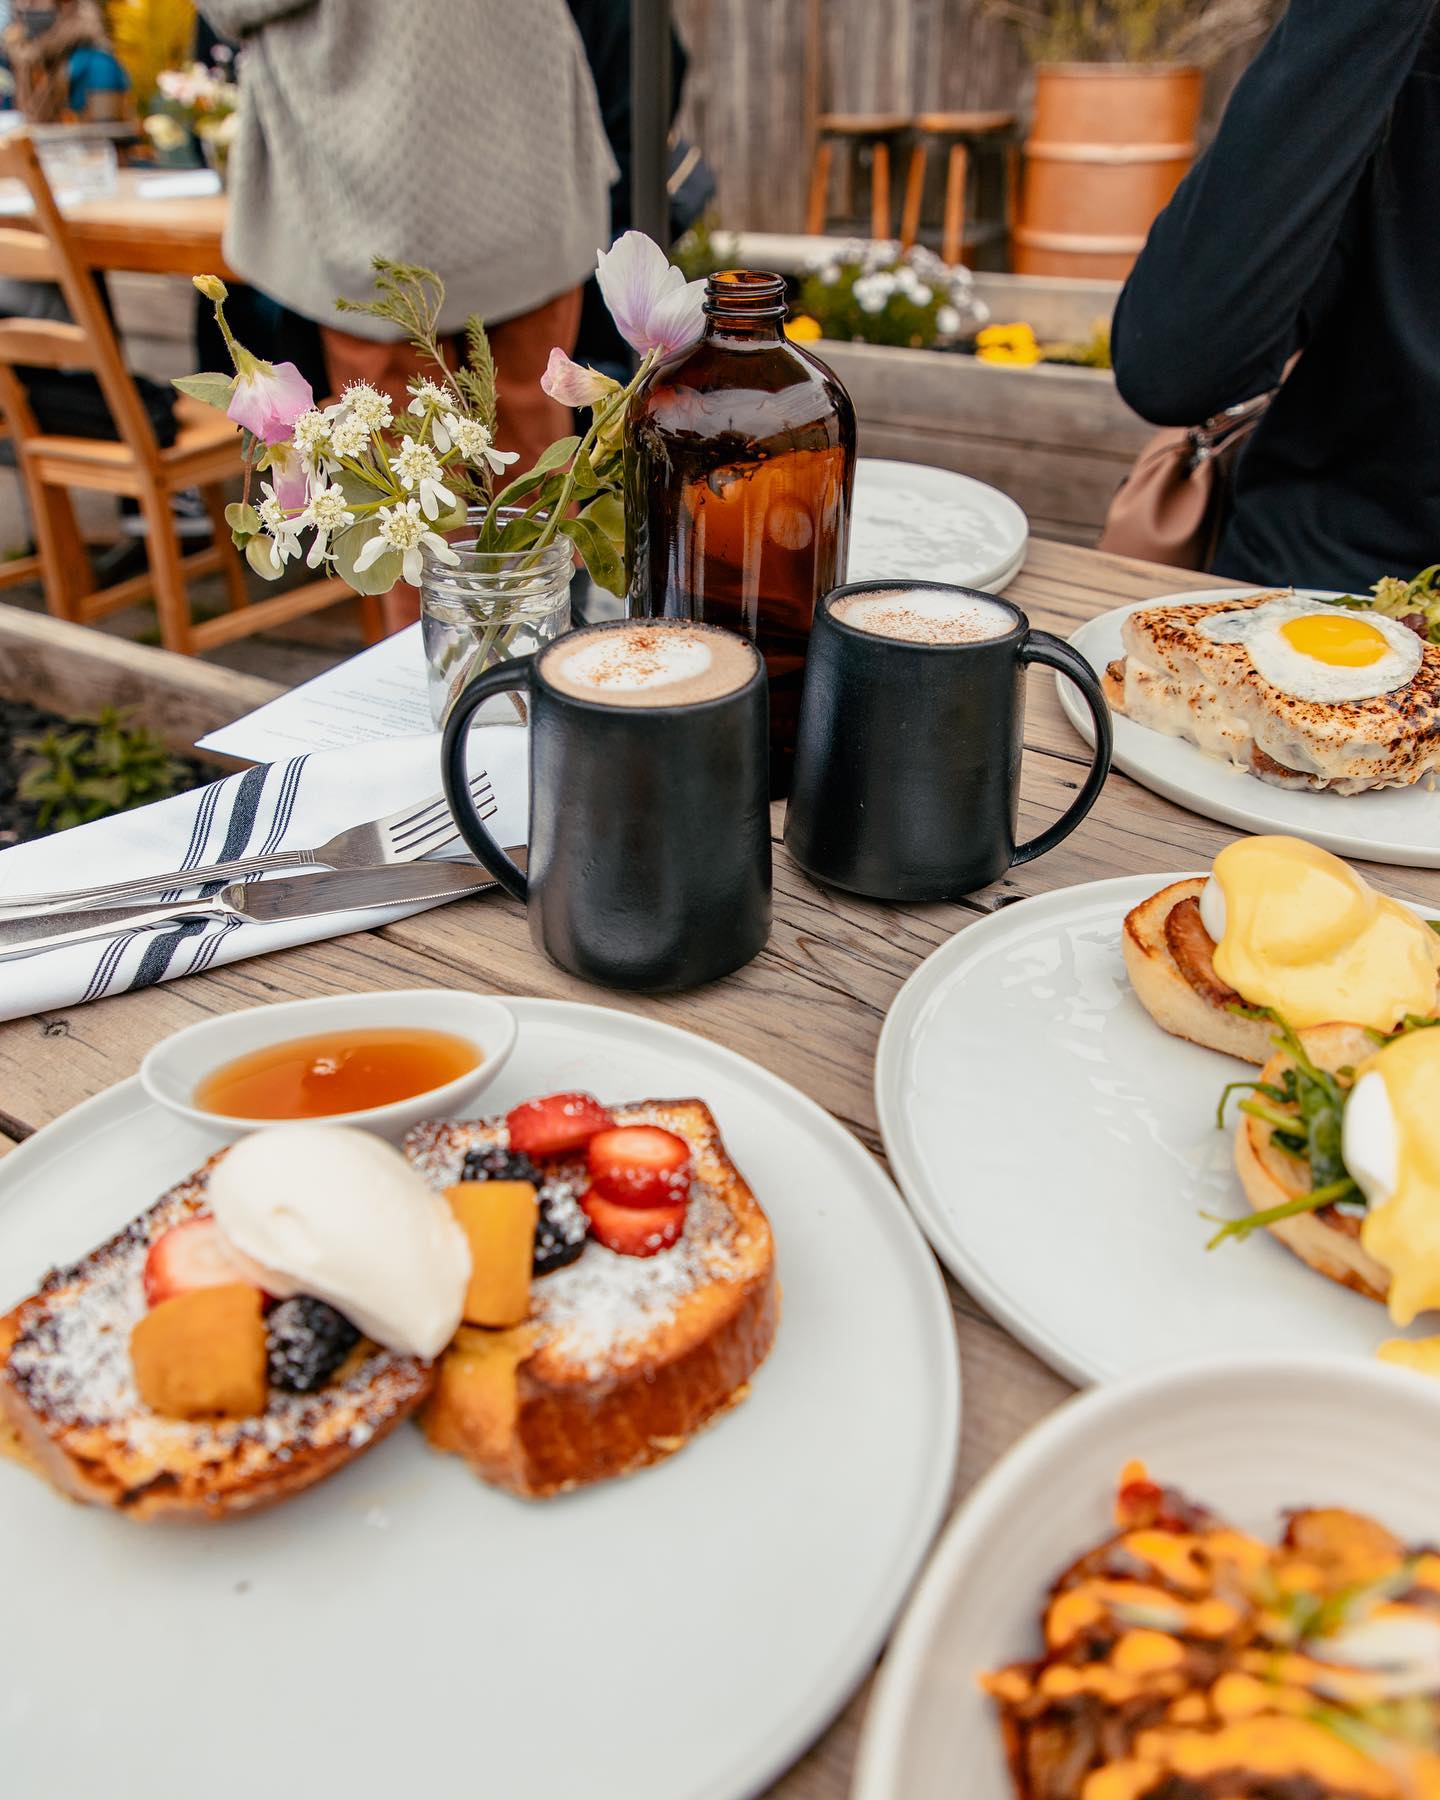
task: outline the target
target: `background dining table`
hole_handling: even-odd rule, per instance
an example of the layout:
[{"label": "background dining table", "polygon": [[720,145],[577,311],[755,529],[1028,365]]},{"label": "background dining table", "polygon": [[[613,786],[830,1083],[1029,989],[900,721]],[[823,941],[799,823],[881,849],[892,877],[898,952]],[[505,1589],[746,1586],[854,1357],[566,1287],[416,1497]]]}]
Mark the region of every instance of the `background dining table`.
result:
[{"label": "background dining table", "polygon": [[[723,1044],[788,1080],[822,1104],[883,1161],[873,1089],[874,1056],[882,1022],[898,988],[924,958],[969,924],[1022,897],[1112,876],[1201,870],[1235,834],[1113,774],[1088,820],[1058,849],[960,902],[896,907],[863,901],[814,887],[789,860],[781,842],[782,808],[775,807],[775,924],[767,949],[740,973],[690,994],[657,999],[597,990],[565,975],[532,947],[521,908],[500,893],[464,901],[379,929],[233,965],[190,979],[0,1026],[0,1154],[87,1097],[134,1073],[142,1056],[160,1037],[212,1014],[282,999],[391,987],[466,985],[487,992],[575,999],[659,1018]],[[946,1277],[963,1363],[963,1433],[954,1504],[1016,1439],[1073,1391]],[[1094,615],[1129,601],[1218,585],[1214,578],[1033,540],[1025,567],[1005,592],[1036,625],[1064,636]],[[1090,758],[1061,711],[1052,677],[1034,673],[1029,680],[1020,823],[1027,836],[1070,803]],[[848,1791],[866,1695],[862,1689],[801,1761],[769,1791],[778,1800],[837,1800]],[[1440,872],[1406,869],[1404,890],[1440,904]],[[1383,885],[1396,886],[1395,871],[1365,869]],[[202,679],[213,693],[219,671],[203,668]],[[1024,1180],[1023,1158],[1017,1151],[1016,1181]],[[1016,1093],[1017,1111],[1034,1097]]]},{"label": "background dining table", "polygon": [[[92,199],[68,199],[61,188],[56,194],[83,258],[94,269],[186,276],[209,273],[233,277],[220,248],[229,206],[224,191],[202,192],[184,191],[204,184],[205,172],[127,166],[117,171],[114,192]],[[28,207],[18,183],[0,182],[0,223],[26,226]]]}]

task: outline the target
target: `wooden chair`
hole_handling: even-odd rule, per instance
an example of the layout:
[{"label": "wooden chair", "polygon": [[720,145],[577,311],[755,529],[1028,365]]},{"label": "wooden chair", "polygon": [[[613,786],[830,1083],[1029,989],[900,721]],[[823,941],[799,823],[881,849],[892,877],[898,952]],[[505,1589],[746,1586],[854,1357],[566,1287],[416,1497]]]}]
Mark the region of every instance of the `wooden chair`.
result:
[{"label": "wooden chair", "polygon": [[[177,395],[178,436],[169,448],[161,448],[124,360],[110,315],[56,203],[28,132],[18,132],[0,141],[0,177],[22,180],[35,208],[27,229],[0,227],[0,276],[59,284],[72,322],[0,319],[0,399],[29,504],[49,610],[60,618],[86,623],[153,596],[163,646],[187,655],[277,626],[353,596],[339,579],[319,580],[251,604],[243,561],[233,547],[224,517],[227,485],[240,477],[242,465],[239,429],[217,410]],[[68,493],[76,488],[134,497],[146,526],[147,572],[97,591]],[[17,369],[88,370],[97,381],[119,434],[118,441],[41,433]],[[170,506],[171,495],[194,487],[201,491],[215,531],[212,546],[182,558]],[[229,612],[203,622],[192,622],[187,591],[188,580],[218,569],[224,576]],[[383,634],[378,599],[361,602],[367,643]]]},{"label": "wooden chair", "polygon": [[973,154],[990,145],[1002,146],[1017,124],[1014,113],[999,111],[926,113],[916,117],[905,188],[900,239],[903,248],[913,246],[918,233],[930,142],[934,140],[948,147],[941,245],[941,256],[948,265],[962,261],[967,235],[968,193]]},{"label": "wooden chair", "polygon": [[816,142],[807,209],[807,232],[814,236],[824,232],[828,215],[828,197],[835,145],[839,144],[846,153],[846,212],[853,212],[854,166],[863,152],[869,150],[871,167],[870,224],[871,237],[882,240],[891,238],[891,153],[912,123],[910,115],[897,113],[854,114],[822,113],[815,120]]}]

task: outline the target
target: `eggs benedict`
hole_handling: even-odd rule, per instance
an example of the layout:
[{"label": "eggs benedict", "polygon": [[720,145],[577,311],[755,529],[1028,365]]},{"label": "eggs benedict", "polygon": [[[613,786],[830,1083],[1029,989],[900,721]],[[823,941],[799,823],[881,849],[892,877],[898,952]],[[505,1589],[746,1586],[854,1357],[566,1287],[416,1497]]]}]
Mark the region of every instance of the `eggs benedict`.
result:
[{"label": "eggs benedict", "polygon": [[1388,1034],[1410,1018],[1435,1017],[1440,973],[1440,935],[1412,909],[1378,892],[1340,858],[1301,839],[1276,835],[1238,839],[1217,855],[1211,876],[1171,884],[1127,915],[1122,942],[1127,971],[1137,996],[1157,1023],[1170,1033],[1252,1062],[1265,1063],[1274,1049],[1270,1012],[1301,1031],[1334,1021]]},{"label": "eggs benedict", "polygon": [[1397,1325],[1409,1325],[1420,1313],[1440,1307],[1440,1026],[1411,1026],[1378,1048],[1373,1031],[1331,1023],[1299,1034],[1282,1028],[1281,1045],[1243,1100],[1235,1147],[1236,1169],[1254,1215],[1226,1225],[1212,1243],[1266,1226],[1315,1270],[1386,1305]]}]

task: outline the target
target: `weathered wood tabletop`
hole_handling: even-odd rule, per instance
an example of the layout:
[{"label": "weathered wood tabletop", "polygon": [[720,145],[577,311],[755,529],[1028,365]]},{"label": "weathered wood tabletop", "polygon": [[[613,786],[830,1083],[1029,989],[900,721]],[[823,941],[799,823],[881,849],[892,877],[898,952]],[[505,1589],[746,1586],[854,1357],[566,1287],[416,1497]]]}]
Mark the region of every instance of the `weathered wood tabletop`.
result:
[{"label": "weathered wood tabletop", "polygon": [[[657,1016],[738,1051],[804,1089],[881,1156],[872,1089],[873,1058],[883,1018],[898,987],[922,959],[959,930],[1011,898],[1111,876],[1201,868],[1234,833],[1163,800],[1116,774],[1088,820],[1059,849],[963,902],[897,909],[815,889],[789,861],[779,840],[781,815],[776,809],[776,917],[769,947],[751,966],[706,990],[656,1001],[586,987],[548,963],[532,948],[519,906],[493,893],[380,929],[216,970],[193,979],[0,1027],[0,1154],[69,1107],[134,1072],[143,1053],[163,1036],[206,1015],[279,999],[383,987],[463,984],[500,993],[571,998]],[[1071,1384],[1043,1366],[949,1281],[964,1370],[963,1441],[955,1495],[957,1501],[1010,1444],[1069,1393]],[[1035,541],[1024,570],[1006,592],[1037,625],[1065,635],[1094,614],[1130,600],[1217,583],[1195,575]],[[1051,677],[1038,673],[1029,682],[1021,819],[1026,836],[1064,808],[1083,776],[1088,754],[1062,715]],[[801,1762],[772,1789],[778,1800],[837,1800],[847,1792],[865,1697],[862,1690]],[[1440,873],[1405,870],[1404,889],[1440,903]],[[1379,870],[1379,883],[1397,885],[1396,872]]]}]

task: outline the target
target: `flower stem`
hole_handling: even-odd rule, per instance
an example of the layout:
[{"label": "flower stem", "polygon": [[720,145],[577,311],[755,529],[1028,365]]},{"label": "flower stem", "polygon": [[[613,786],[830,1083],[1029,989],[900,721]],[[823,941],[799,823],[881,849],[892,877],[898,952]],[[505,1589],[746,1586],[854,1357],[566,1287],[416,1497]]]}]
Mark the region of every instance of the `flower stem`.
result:
[{"label": "flower stem", "polygon": [[[623,413],[641,382],[649,373],[656,359],[656,352],[649,352],[644,358],[639,369],[629,384],[611,396],[603,406],[594,409],[590,425],[573,457],[560,492],[548,513],[544,527],[518,567],[530,568],[553,540],[572,500],[580,460],[587,456],[605,428]],[[487,513],[481,529],[487,529],[491,522],[491,511]],[[524,516],[533,516],[539,501],[529,507]]]}]

